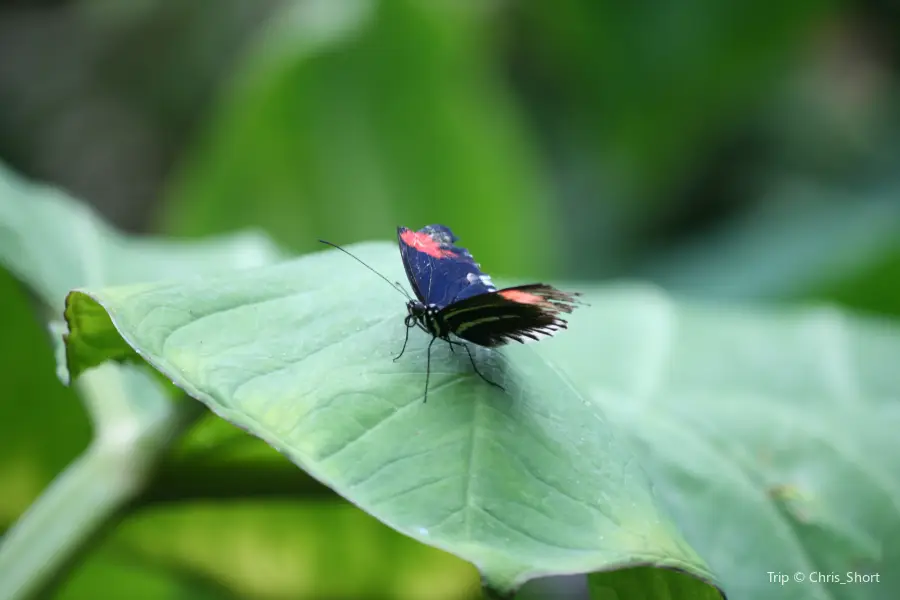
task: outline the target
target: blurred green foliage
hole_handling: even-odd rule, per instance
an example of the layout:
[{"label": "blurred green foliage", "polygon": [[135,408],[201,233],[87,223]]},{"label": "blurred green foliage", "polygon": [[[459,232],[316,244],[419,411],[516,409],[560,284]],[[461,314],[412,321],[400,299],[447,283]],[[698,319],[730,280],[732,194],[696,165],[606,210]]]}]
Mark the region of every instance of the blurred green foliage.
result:
[{"label": "blurred green foliage", "polygon": [[167,586],[185,596],[159,591],[145,598],[192,598],[201,593],[210,598],[363,598],[377,589],[384,597],[411,600],[422,598],[456,600],[477,589],[478,577],[474,567],[454,557],[419,544],[395,532],[352,506],[323,501],[237,499],[226,502],[188,502],[148,509],[127,520],[111,534],[61,592],[60,599],[86,598],[100,588],[111,597],[122,597],[137,585],[130,575],[137,572],[157,586]]},{"label": "blurred green foliage", "polygon": [[[70,0],[54,3],[8,3],[0,9],[0,57],[0,98],[0,158],[24,173],[62,185],[126,228],[192,235],[260,225],[291,251],[313,251],[320,236],[339,243],[392,236],[395,225],[451,224],[487,270],[512,276],[643,277],[700,296],[784,301],[817,297],[872,311],[900,315],[900,183],[896,176],[900,132],[898,12],[890,3],[870,1],[788,3],[702,0],[637,5],[577,0],[558,2],[484,3],[419,0],[267,1],[224,0],[115,2]],[[88,441],[89,424],[73,393],[57,384],[43,314],[8,275],[0,273],[0,355],[8,385],[0,408],[0,531]],[[79,569],[62,596],[79,599],[115,583],[144,588],[148,597],[195,597],[219,575],[186,550],[178,564],[150,564],[148,548],[162,546],[151,515],[137,515]],[[456,576],[466,567],[442,555],[424,568],[433,551],[403,542],[382,526],[352,525],[336,540],[315,525],[324,511],[366,521],[355,509],[338,504],[283,513],[283,528],[314,536],[323,553],[360,543],[398,580]],[[282,459],[228,425],[207,421],[184,443],[183,456],[229,439],[238,459],[267,469]],[[200,504],[188,537],[203,538],[226,526],[252,532],[266,506],[226,514]],[[334,574],[315,569],[304,582],[278,589],[289,598],[317,589]],[[267,584],[249,574],[241,590]],[[239,562],[243,546],[236,542],[226,547]],[[178,528],[162,513],[158,526]],[[305,551],[301,541],[285,553]]]},{"label": "blurred green foliage", "polygon": [[552,10],[540,3],[522,3],[515,7],[520,67],[534,94],[542,94],[534,103],[555,129],[575,137],[596,163],[607,167],[598,174],[615,173],[615,188],[622,194],[603,203],[618,203],[635,218],[659,217],[675,207],[668,199],[671,190],[677,190],[702,162],[706,161],[738,119],[745,118],[764,99],[785,69],[785,61],[803,47],[825,19],[834,14],[833,3],[810,0],[791,2],[740,0],[724,3],[713,0],[690,0],[673,4],[661,3],[559,2]]},{"label": "blurred green foliage", "polygon": [[0,361],[3,365],[3,399],[0,403],[0,493],[0,531],[6,529],[63,467],[87,446],[90,434],[87,416],[73,391],[62,386],[55,376],[55,362],[48,329],[42,321],[43,312],[34,310],[40,306],[32,302],[20,285],[4,270],[0,269],[0,349]]},{"label": "blurred green foliage", "polygon": [[486,265],[502,273],[537,276],[546,274],[556,255],[557,226],[532,140],[528,139],[513,101],[494,77],[484,25],[470,9],[448,3],[395,0],[384,2],[351,1],[342,3],[306,2],[287,10],[258,47],[239,67],[234,86],[207,123],[207,135],[187,158],[167,199],[167,223],[173,232],[195,234],[253,225],[262,226],[287,247],[303,251],[319,250],[319,237],[343,243],[361,239],[393,238],[397,224],[419,227],[432,222],[454,223],[455,230]]}]

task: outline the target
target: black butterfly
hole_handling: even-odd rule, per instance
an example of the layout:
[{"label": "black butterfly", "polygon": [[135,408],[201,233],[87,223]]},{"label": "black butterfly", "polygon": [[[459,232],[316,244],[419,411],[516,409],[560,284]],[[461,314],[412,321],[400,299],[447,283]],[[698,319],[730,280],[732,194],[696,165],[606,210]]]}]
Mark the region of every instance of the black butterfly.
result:
[{"label": "black butterfly", "polygon": [[[476,373],[489,384],[504,389],[480,373],[467,344],[449,339],[451,334],[465,341],[491,348],[504,345],[513,340],[523,343],[548,337],[567,326],[560,313],[571,313],[577,304],[578,293],[566,293],[545,284],[530,284],[497,290],[489,276],[482,272],[467,249],[453,245],[457,238],[447,226],[431,225],[417,231],[398,226],[398,240],[403,264],[417,300],[409,298],[405,323],[407,331],[403,347],[395,362],[402,356],[408,343],[409,329],[416,326],[432,336],[428,348],[424,401],[426,401],[430,376],[430,354],[433,343],[438,339],[446,341],[452,349],[457,345],[465,348]],[[402,288],[376,273],[406,295]],[[349,254],[346,250],[328,242],[320,240]]]}]

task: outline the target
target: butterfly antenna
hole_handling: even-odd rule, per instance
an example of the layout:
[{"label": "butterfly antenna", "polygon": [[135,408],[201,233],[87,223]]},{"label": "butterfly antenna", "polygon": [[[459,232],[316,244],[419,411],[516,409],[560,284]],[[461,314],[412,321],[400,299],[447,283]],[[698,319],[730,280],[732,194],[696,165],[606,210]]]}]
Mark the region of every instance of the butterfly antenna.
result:
[{"label": "butterfly antenna", "polygon": [[320,239],[319,242],[335,248],[348,255],[384,280],[390,285],[402,293],[408,299],[412,300],[409,294],[399,285],[391,281],[383,275],[356,256],[342,247],[330,242]]}]

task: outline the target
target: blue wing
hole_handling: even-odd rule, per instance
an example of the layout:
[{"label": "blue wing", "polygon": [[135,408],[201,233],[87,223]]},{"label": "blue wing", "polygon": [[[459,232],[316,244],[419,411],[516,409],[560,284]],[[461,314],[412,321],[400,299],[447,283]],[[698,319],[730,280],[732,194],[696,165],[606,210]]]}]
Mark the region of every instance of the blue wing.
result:
[{"label": "blue wing", "polygon": [[497,290],[489,276],[483,273],[467,249],[454,245],[457,238],[450,229],[442,225],[429,225],[416,232],[404,227],[398,227],[398,241],[402,259],[410,284],[419,300],[426,304],[433,304],[441,308],[463,299]]}]

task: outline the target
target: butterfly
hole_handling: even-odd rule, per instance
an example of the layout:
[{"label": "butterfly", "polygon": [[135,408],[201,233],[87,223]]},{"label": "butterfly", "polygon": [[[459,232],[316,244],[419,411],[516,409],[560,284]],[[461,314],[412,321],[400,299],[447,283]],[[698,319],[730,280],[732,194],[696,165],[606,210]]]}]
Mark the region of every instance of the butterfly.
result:
[{"label": "butterfly", "polygon": [[[512,341],[523,343],[548,337],[568,326],[561,314],[571,313],[579,303],[577,297],[581,294],[563,292],[547,284],[537,283],[498,289],[466,248],[454,244],[459,238],[445,225],[430,225],[416,231],[400,226],[397,230],[398,242],[403,265],[416,298],[410,297],[400,285],[392,282],[340,246],[319,240],[346,253],[380,276],[407,296],[406,335],[403,346],[395,361],[401,358],[408,343],[410,329],[417,327],[432,336],[427,351],[426,381],[423,401],[427,401],[432,345],[439,339],[449,343],[452,352],[454,346],[463,346],[475,371],[489,385],[504,389],[480,372],[466,342],[489,348],[502,346]],[[452,340],[451,335],[463,341]]]}]

